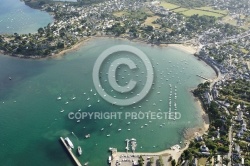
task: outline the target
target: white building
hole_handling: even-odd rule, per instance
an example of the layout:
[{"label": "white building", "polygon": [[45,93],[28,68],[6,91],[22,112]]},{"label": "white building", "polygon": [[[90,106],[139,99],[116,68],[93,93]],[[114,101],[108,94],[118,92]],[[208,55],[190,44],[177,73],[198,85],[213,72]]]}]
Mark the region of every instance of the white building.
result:
[{"label": "white building", "polygon": [[211,96],[209,92],[205,92],[205,98],[207,99],[207,103],[210,104],[212,102],[210,101],[214,101],[213,100],[212,94]]},{"label": "white building", "polygon": [[241,121],[243,120],[243,113],[240,109],[238,112],[238,116],[237,116],[236,120]]}]

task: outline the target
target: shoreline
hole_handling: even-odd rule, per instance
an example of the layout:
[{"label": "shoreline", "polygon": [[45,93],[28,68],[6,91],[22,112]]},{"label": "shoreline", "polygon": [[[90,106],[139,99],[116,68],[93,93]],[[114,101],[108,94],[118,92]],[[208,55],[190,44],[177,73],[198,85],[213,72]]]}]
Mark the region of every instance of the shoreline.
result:
[{"label": "shoreline", "polygon": [[[66,55],[67,54],[71,52],[79,50],[81,46],[82,46],[92,39],[94,38],[92,37],[85,37],[87,38],[82,38],[79,42],[73,45],[69,48],[63,50],[58,53],[52,55],[44,58],[45,59],[55,59],[53,58],[57,59],[59,58],[59,59]],[[41,59],[43,59],[42,57]]]},{"label": "shoreline", "polygon": [[78,43],[74,45],[70,48],[63,50],[60,52],[54,55],[50,56],[51,58],[61,56],[67,54],[69,52],[77,50],[83,45],[87,43],[87,42],[91,40],[95,40],[101,38],[105,39],[106,38],[111,39],[115,39],[128,41],[138,43],[147,45],[151,47],[155,47],[153,46],[159,47],[163,47],[165,48],[170,47],[186,52],[186,53],[194,55],[197,51],[197,48],[193,46],[181,44],[166,44],[152,45],[151,43],[147,43],[146,41],[141,40],[137,38],[133,39],[131,39],[124,37],[106,36],[93,36],[83,39]]},{"label": "shoreline", "polygon": [[176,48],[177,49],[193,55],[197,52],[197,48],[194,46],[187,45],[181,44],[170,44],[166,45],[169,47]]},{"label": "shoreline", "polygon": [[185,143],[185,147],[184,147],[180,149],[167,149],[162,151],[156,152],[133,152],[135,153],[131,152],[117,152],[115,153],[115,157],[123,155],[133,155],[150,156],[172,156],[173,159],[176,160],[177,163],[178,159],[184,151],[185,150],[189,147],[190,142],[186,141]]},{"label": "shoreline", "polygon": [[[196,53],[197,49],[196,47],[182,44],[167,44],[151,45],[151,43],[137,39],[129,39],[124,37],[104,36],[93,36],[89,37],[83,38],[75,44],[73,45],[69,48],[63,50],[56,54],[47,57],[41,58],[23,58],[26,59],[32,59],[36,60],[49,59],[60,59],[64,56],[73,51],[77,51],[82,46],[91,40],[95,40],[101,38],[108,38],[113,39],[126,40],[132,42],[141,43],[149,46],[150,47],[155,47],[153,46],[159,47],[163,47],[165,48],[170,47],[186,52],[186,53],[194,55]],[[199,126],[192,128],[184,129],[183,136],[185,144],[185,146],[177,150],[179,151],[168,149],[159,152],[149,153],[141,153],[139,154],[151,155],[149,154],[156,155],[160,155],[167,154],[172,155],[173,159],[177,159],[175,160],[177,161],[179,157],[180,157],[184,150],[188,149],[188,145],[190,144],[190,141],[194,139],[197,134],[202,135],[206,133],[206,132],[209,128],[209,120],[208,116],[205,111],[205,110],[202,105],[202,103],[197,97],[196,99],[193,95],[196,104],[198,104],[198,112],[200,113],[203,120],[203,126]],[[214,82],[218,81],[218,79],[220,79],[218,75],[216,76],[218,77],[210,79]],[[202,61],[206,64],[208,63],[207,62],[203,60]],[[11,56],[14,57],[19,57],[17,56]],[[126,153],[124,152],[118,152],[121,153]]]},{"label": "shoreline", "polygon": [[147,43],[146,41],[141,40],[137,38],[133,39],[126,38],[124,37],[106,36],[92,36],[82,39],[77,43],[70,48],[65,49],[58,53],[51,56],[49,57],[51,58],[63,56],[72,51],[76,51],[77,50],[82,46],[91,40],[95,40],[99,38],[103,38],[104,39],[106,38],[111,39],[115,39],[128,41],[138,43],[144,44],[149,46],[152,47],[156,46],[157,47],[170,47],[186,52],[186,53],[194,55],[197,51],[197,48],[193,46],[181,44],[166,44],[152,45],[151,43]]},{"label": "shoreline", "polygon": [[147,45],[151,47],[163,47],[165,48],[170,47],[186,52],[186,53],[194,55],[197,51],[197,48],[194,46],[187,45],[181,44],[163,44],[155,45],[157,44],[147,43],[148,42],[141,40],[143,39],[133,38],[120,37],[110,36],[90,36],[88,37],[84,37],[80,39],[77,43],[68,48],[63,49],[61,50],[57,50],[59,51],[58,53],[54,53],[48,56],[44,57],[36,56],[36,55],[28,57],[18,54],[13,54],[5,53],[4,51],[0,50],[0,54],[1,54],[5,55],[22,59],[29,59],[36,60],[47,59],[51,59],[55,58],[56,59],[61,58],[65,55],[73,51],[76,51],[82,46],[91,40],[95,40],[99,38],[105,38],[123,40],[139,43]]}]

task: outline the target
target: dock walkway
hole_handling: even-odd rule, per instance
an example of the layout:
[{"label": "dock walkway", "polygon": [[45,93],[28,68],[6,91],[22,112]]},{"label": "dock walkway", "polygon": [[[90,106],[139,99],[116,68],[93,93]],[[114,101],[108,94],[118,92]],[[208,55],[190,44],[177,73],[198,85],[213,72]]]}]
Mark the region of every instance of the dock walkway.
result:
[{"label": "dock walkway", "polygon": [[209,79],[200,75],[196,74],[198,75],[195,75],[208,81],[209,81]]},{"label": "dock walkway", "polygon": [[61,136],[60,139],[66,149],[76,164],[78,166],[82,166],[82,165],[78,159],[77,159],[73,153],[71,148],[69,147],[68,146],[65,141]]}]

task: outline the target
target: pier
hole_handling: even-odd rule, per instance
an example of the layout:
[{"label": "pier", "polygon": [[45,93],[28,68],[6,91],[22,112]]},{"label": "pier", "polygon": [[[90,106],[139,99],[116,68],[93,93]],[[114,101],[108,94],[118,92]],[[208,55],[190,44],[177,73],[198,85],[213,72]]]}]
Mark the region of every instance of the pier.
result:
[{"label": "pier", "polygon": [[209,81],[209,79],[200,75],[196,74],[198,75],[195,75],[208,81]]},{"label": "pier", "polygon": [[125,148],[128,153],[129,150],[129,141],[131,140],[128,139],[124,140],[126,141],[126,148]]},{"label": "pier", "polygon": [[78,159],[77,159],[73,153],[71,148],[69,147],[68,146],[65,141],[61,136],[60,139],[66,149],[76,164],[78,166],[82,166],[82,165]]}]

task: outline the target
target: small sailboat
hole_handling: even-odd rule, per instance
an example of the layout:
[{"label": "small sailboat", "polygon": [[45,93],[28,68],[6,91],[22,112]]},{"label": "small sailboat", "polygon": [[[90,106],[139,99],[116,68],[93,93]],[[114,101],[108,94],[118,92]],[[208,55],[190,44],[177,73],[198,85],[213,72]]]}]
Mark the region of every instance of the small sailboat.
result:
[{"label": "small sailboat", "polygon": [[110,137],[110,134],[108,134],[107,137]]},{"label": "small sailboat", "polygon": [[88,107],[91,107],[91,105],[88,105]]},{"label": "small sailboat", "polygon": [[85,135],[85,138],[90,138],[90,134],[86,134],[88,135]]},{"label": "small sailboat", "polygon": [[56,98],[58,99],[56,100],[61,100],[63,98],[60,96]]},{"label": "small sailboat", "polygon": [[123,129],[118,129],[118,131],[121,131]]},{"label": "small sailboat", "polygon": [[103,131],[105,129],[103,128],[100,130]]},{"label": "small sailboat", "polygon": [[60,113],[64,112],[63,108],[60,112],[62,112]]},{"label": "small sailboat", "polygon": [[112,126],[112,123],[110,123],[110,126]]},{"label": "small sailboat", "polygon": [[80,146],[79,145],[77,151],[78,149],[78,154],[81,155],[82,155],[82,150]]}]

